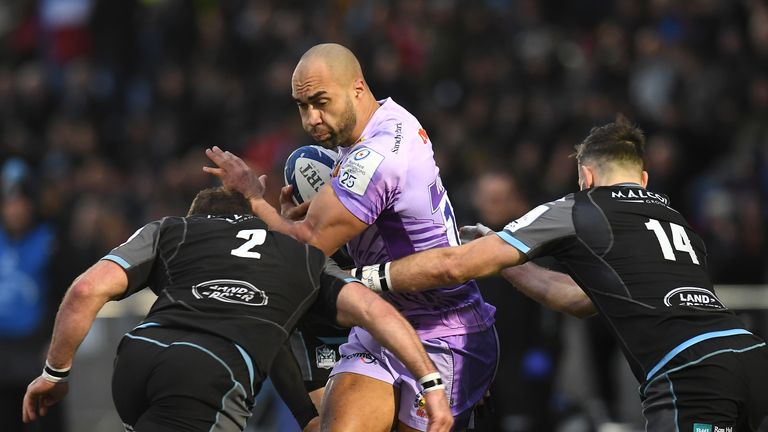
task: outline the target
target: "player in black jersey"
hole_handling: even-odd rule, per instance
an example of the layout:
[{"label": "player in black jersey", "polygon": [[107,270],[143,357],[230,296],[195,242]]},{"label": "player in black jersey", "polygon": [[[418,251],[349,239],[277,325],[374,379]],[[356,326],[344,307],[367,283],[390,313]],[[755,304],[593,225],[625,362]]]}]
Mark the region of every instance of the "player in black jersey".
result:
[{"label": "player in black jersey", "polygon": [[[472,237],[482,237],[459,247],[438,249],[415,254],[387,265],[362,268],[363,280],[377,280],[381,286],[396,290],[412,290],[452,284],[500,272],[523,292],[547,306],[581,317],[597,311],[606,318],[641,386],[640,390],[647,431],[724,432],[754,431],[768,422],[768,349],[765,342],[745,329],[743,322],[720,302],[707,273],[705,244],[663,195],[645,189],[649,177],[643,169],[644,136],[621,115],[616,122],[595,129],[576,147],[580,192],[537,207],[495,234],[480,226],[464,231]],[[543,255],[556,258],[571,277],[530,264],[513,267]]]},{"label": "player in black jersey", "polygon": [[448,431],[453,421],[444,391],[442,382],[413,329],[394,308],[329,262],[320,250],[268,229],[263,221],[251,215],[249,202],[240,194],[218,188],[199,192],[186,217],[168,217],[146,225],[74,281],[60,306],[43,374],[29,385],[23,403],[23,421],[33,421],[67,393],[66,379],[76,350],[86,335],[100,308],[108,301],[122,299],[148,286],[159,296],[144,320],[123,338],[118,349],[113,378],[113,400],[127,431],[243,431],[261,384],[297,321],[308,312],[333,316],[340,325],[363,325],[400,357],[416,376],[426,377],[423,383],[434,430]]}]

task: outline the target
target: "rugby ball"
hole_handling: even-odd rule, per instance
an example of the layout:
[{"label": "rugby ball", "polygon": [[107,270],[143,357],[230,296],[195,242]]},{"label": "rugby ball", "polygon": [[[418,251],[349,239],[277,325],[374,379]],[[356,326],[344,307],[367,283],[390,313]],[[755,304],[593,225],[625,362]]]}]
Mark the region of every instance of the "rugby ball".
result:
[{"label": "rugby ball", "polygon": [[293,186],[293,199],[296,204],[300,204],[311,199],[325,184],[329,184],[331,180],[331,174],[338,157],[338,152],[315,145],[309,145],[298,148],[288,156],[285,165],[284,174],[285,184]]}]

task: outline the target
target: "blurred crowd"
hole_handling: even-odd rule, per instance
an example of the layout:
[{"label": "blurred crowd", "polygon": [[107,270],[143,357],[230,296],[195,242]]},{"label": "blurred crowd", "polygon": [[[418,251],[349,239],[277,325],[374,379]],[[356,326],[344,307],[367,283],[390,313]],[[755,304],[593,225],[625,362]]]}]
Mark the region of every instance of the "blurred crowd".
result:
[{"label": "blurred crowd", "polygon": [[359,56],[375,96],[391,97],[418,115],[434,141],[445,183],[453,191],[456,211],[472,218],[471,180],[489,169],[506,169],[515,177],[523,205],[554,198],[576,188],[571,149],[595,125],[610,121],[621,111],[647,130],[651,188],[667,194],[709,242],[711,268],[718,283],[765,282],[766,233],[763,225],[768,207],[768,3],[758,0],[594,0],[564,3],[552,0],[430,0],[375,1],[157,0],[111,2],[104,0],[3,1],[0,7],[0,140],[2,158],[22,157],[40,182],[41,214],[58,225],[69,249],[88,262],[125,238],[136,227],[161,215],[183,213],[194,191],[211,182],[201,172],[204,148],[217,144],[245,156],[259,170],[271,173],[273,189],[281,185],[279,172],[287,152],[306,141],[290,93],[290,75],[299,56],[314,43],[333,40],[345,44]]},{"label": "blurred crowd", "polygon": [[50,284],[57,294],[76,275],[143,224],[168,214],[184,214],[195,191],[214,182],[202,172],[205,148],[216,144],[245,157],[258,171],[270,174],[270,199],[276,203],[284,159],[293,148],[309,143],[290,95],[290,75],[301,53],[318,42],[341,42],[358,55],[372,91],[379,98],[391,97],[416,115],[430,134],[442,173],[461,223],[483,219],[497,228],[539,202],[554,199],[577,189],[573,147],[593,126],[609,122],[621,111],[647,132],[647,159],[651,189],[667,194],[708,243],[710,271],[717,283],[765,283],[768,275],[766,217],[768,210],[768,1],[762,0],[587,0],[568,2],[552,0],[120,0],[13,0],[0,2],[0,155],[4,191],[22,180],[35,200],[34,218],[52,226],[58,272]]}]

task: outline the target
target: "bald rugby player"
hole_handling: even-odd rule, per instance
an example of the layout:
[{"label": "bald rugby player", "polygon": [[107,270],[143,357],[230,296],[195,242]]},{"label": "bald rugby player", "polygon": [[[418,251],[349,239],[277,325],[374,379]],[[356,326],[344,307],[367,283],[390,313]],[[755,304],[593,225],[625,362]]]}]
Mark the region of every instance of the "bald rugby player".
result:
[{"label": "bald rugby player", "polygon": [[[345,244],[358,267],[381,264],[424,250],[459,245],[458,232],[448,195],[442,184],[429,137],[416,118],[391,99],[377,100],[366,83],[357,59],[347,48],[336,44],[321,44],[310,49],[301,58],[292,76],[292,95],[297,105],[304,129],[313,139],[326,148],[340,148],[340,158],[330,185],[323,188],[310,203],[295,208],[290,202],[290,189],[284,189],[281,198],[282,216],[263,199],[266,178],[255,173],[238,157],[215,147],[205,152],[217,166],[203,168],[222,179],[224,185],[238,190],[248,197],[255,213],[272,228],[314,245],[329,255]],[[415,328],[440,375],[436,378],[451,401],[456,430],[467,429],[474,406],[488,389],[497,367],[498,343],[493,325],[495,308],[484,302],[475,281],[469,280],[427,292],[383,294],[384,298],[395,306]],[[429,422],[424,409],[424,383],[410,374],[399,360],[377,343],[365,329],[354,327],[347,343],[341,346],[341,358],[332,371],[321,412],[322,426],[330,430],[423,431]]]}]

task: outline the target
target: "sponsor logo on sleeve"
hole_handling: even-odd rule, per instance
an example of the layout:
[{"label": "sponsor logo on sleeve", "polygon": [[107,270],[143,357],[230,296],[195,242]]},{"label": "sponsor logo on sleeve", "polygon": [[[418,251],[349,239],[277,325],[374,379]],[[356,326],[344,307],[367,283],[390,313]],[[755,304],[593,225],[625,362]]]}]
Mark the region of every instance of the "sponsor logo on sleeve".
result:
[{"label": "sponsor logo on sleeve", "polygon": [[726,309],[720,300],[710,291],[704,288],[692,287],[679,287],[668,292],[663,299],[666,306],[680,306],[711,309]]},{"label": "sponsor logo on sleeve", "polygon": [[395,128],[395,138],[394,136],[395,141],[393,147],[391,148],[391,152],[394,153],[398,153],[401,145],[402,137],[402,122],[397,122]]},{"label": "sponsor logo on sleeve", "polygon": [[528,212],[528,213],[504,227],[504,230],[513,233],[520,229],[527,227],[531,224],[542,215],[550,209],[550,207],[546,205],[541,205]]},{"label": "sponsor logo on sleeve", "polygon": [[339,174],[339,184],[346,189],[358,195],[363,196],[374,174],[383,160],[384,156],[368,148],[363,147],[351,153],[341,167]]},{"label": "sponsor logo on sleeve", "polygon": [[423,142],[423,144],[427,144],[427,143],[429,140],[427,133],[424,128],[420,128],[418,131],[418,133]]},{"label": "sponsor logo on sleeve", "polygon": [[237,280],[219,279],[201,283],[192,287],[192,292],[196,299],[211,299],[227,303],[241,304],[251,306],[264,306],[268,304],[268,297],[265,292],[257,288],[248,282]]},{"label": "sponsor logo on sleeve", "polygon": [[326,345],[322,345],[316,348],[316,363],[318,368],[329,369],[333,368],[337,360],[336,351]]}]

